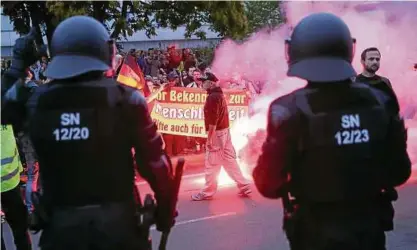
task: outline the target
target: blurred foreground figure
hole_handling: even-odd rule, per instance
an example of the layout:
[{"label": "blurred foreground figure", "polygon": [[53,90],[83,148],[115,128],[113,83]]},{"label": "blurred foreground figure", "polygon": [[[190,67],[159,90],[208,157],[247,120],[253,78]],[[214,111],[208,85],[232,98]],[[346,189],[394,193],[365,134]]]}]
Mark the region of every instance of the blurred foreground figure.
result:
[{"label": "blurred foreground figure", "polygon": [[389,111],[390,96],[365,84],[351,82],[356,73],[351,65],[354,53],[354,41],[347,26],[339,17],[326,13],[317,13],[304,18],[295,28],[290,39],[286,43],[289,69],[288,76],[294,76],[308,81],[306,87],[272,101],[268,115],[267,137],[253,175],[256,186],[263,196],[274,199],[281,198],[284,206],[284,221],[283,225],[292,250],[380,250],[385,249],[385,230],[392,226],[393,210],[385,189],[404,184],[411,174],[411,165],[406,149],[407,132],[401,119]]},{"label": "blurred foreground figure", "polygon": [[[162,148],[163,142],[149,114],[145,98],[135,89],[121,85],[111,78],[105,78],[103,73],[111,68],[114,62],[115,46],[104,26],[93,18],[82,16],[76,16],[67,19],[58,25],[53,35],[51,44],[52,60],[44,74],[53,81],[39,87],[32,93],[28,102],[30,136],[39,159],[43,190],[42,196],[36,196],[34,213],[37,217],[36,230],[43,230],[39,244],[43,250],[104,249],[108,250],[129,249],[150,249],[149,234],[139,223],[141,216],[134,201],[134,165],[131,149],[134,148],[139,173],[147,180],[155,193],[157,204],[155,215],[157,230],[168,231],[174,224],[172,213],[175,209],[176,198],[172,194],[173,176],[171,163]],[[20,86],[14,85],[5,96],[14,96],[13,91],[18,91]],[[25,46],[32,46],[32,42],[28,41]]]},{"label": "blurred foreground figure", "polygon": [[[25,126],[23,121],[19,119],[25,112],[25,105],[27,98],[31,92],[33,82],[26,83],[27,70],[38,58],[36,50],[33,45],[35,34],[32,29],[31,33],[17,39],[13,51],[12,65],[2,74],[1,87],[1,101],[2,99],[1,111],[1,206],[5,216],[5,220],[9,225],[12,231],[16,249],[21,250],[32,249],[30,236],[28,229],[28,212],[23,202],[19,184],[20,180],[20,174],[23,170],[17,145],[15,135],[23,131]],[[6,249],[2,233],[1,242],[1,249]]]}]

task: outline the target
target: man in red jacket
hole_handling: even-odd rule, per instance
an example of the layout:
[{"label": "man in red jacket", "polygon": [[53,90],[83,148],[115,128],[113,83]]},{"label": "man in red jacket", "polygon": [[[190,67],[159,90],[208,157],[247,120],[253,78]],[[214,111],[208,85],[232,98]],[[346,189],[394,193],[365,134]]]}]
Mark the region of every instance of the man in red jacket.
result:
[{"label": "man in red jacket", "polygon": [[236,182],[239,189],[239,195],[243,197],[248,196],[251,192],[248,180],[243,175],[236,160],[236,152],[232,143],[229,127],[229,120],[227,104],[221,88],[217,85],[218,79],[212,74],[208,72],[203,80],[203,87],[207,90],[208,94],[204,108],[204,118],[207,135],[205,166],[205,175],[206,184],[202,191],[192,195],[192,200],[198,201],[211,199],[217,190],[217,180],[221,167],[223,166],[228,175]]}]

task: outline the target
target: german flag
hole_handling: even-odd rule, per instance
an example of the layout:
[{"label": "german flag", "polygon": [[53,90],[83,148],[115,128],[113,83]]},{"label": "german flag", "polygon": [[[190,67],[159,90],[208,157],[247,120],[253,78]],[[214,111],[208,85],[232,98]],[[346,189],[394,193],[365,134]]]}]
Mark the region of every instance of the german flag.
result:
[{"label": "german flag", "polygon": [[137,65],[136,61],[134,57],[130,55],[128,55],[125,59],[122,66],[121,67],[117,80],[120,83],[131,87],[136,88],[141,91],[142,91],[145,97],[149,96],[151,92],[150,91],[147,85],[142,72],[138,65]]}]

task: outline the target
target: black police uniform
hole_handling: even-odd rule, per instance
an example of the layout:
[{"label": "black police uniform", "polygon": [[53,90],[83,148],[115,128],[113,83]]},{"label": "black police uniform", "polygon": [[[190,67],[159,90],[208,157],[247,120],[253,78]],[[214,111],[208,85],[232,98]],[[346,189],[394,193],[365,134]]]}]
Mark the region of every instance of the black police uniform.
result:
[{"label": "black police uniform", "polygon": [[[308,81],[307,86],[272,101],[268,114],[267,138],[253,173],[255,185],[263,196],[274,199],[282,198],[285,204],[284,227],[292,249],[306,249],[313,250],[326,249],[351,250],[374,249],[385,249],[383,221],[379,212],[381,207],[381,189],[401,185],[410,177],[411,165],[406,150],[406,132],[402,121],[385,110],[390,98],[381,92],[359,83],[353,83],[350,79],[356,75],[351,65],[353,44],[348,27],[335,15],[324,13],[309,15],[297,25],[288,43],[289,61],[288,75],[299,77]],[[296,198],[290,200],[289,193]]]},{"label": "black police uniform", "polygon": [[377,75],[375,75],[371,77],[367,77],[362,74],[360,74],[356,76],[355,81],[357,82],[364,83],[376,89],[380,90],[390,97],[391,100],[388,109],[394,113],[399,113],[400,109],[400,108],[397,97],[392,87],[392,85],[388,78]]},{"label": "black police uniform", "polygon": [[[355,82],[364,83],[372,88],[378,89],[379,90],[389,97],[389,99],[386,105],[387,112],[391,113],[394,116],[400,116],[400,106],[396,95],[392,87],[392,85],[389,79],[383,76],[375,75],[371,77],[367,77],[362,74],[360,74],[355,77]],[[392,202],[398,199],[398,193],[394,187],[385,187],[382,199],[382,204],[383,206],[381,210],[384,211],[385,216],[384,217],[386,222],[384,227],[386,231],[392,231],[394,227],[393,223],[394,209]]]},{"label": "black police uniform", "polygon": [[171,163],[162,148],[163,142],[149,114],[145,98],[135,89],[120,85],[112,79],[105,78],[102,73],[110,68],[112,57],[112,45],[107,30],[97,21],[89,17],[77,16],[63,21],[54,32],[51,45],[52,59],[45,74],[54,80],[37,88],[27,103],[30,125],[30,135],[39,159],[43,188],[42,202],[49,217],[41,235],[40,246],[45,249],[150,249],[148,240],[138,228],[133,194],[134,186],[134,167],[131,150],[135,149],[135,157],[139,173],[147,180],[154,192],[158,206],[156,210],[156,222],[158,230],[165,230],[173,226],[173,221],[170,217],[173,205],[171,193],[173,183]]}]

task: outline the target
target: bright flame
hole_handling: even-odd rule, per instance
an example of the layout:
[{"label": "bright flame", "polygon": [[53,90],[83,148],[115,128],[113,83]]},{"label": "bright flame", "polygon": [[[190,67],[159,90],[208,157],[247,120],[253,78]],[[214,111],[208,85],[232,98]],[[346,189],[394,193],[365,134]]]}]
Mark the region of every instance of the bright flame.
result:
[{"label": "bright flame", "polygon": [[412,168],[415,170],[417,170],[417,119],[413,120],[410,120],[406,122],[406,126],[408,127],[408,152],[411,160],[414,164]]},{"label": "bright flame", "polygon": [[[236,185],[236,184],[230,177],[224,169],[223,166],[220,171],[217,179],[218,181],[218,186],[229,186]],[[237,158],[238,164],[239,166],[242,171],[243,176],[247,178],[248,180],[252,181],[251,171],[249,167],[242,161],[238,159]],[[203,184],[205,183],[205,179],[203,176],[202,178],[197,178],[194,182],[199,184]]]},{"label": "bright flame", "polygon": [[[229,176],[226,172],[222,166],[218,178],[218,185],[221,186],[225,186],[234,185],[235,183]],[[251,173],[247,165],[242,161],[238,159],[238,163],[243,174],[247,179],[252,180]]]}]

